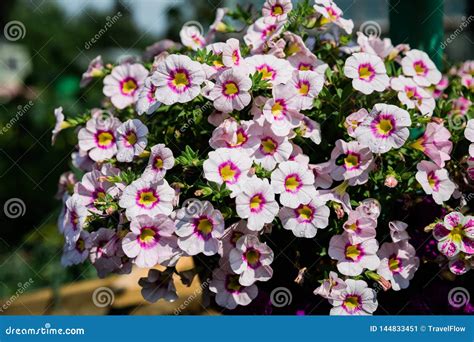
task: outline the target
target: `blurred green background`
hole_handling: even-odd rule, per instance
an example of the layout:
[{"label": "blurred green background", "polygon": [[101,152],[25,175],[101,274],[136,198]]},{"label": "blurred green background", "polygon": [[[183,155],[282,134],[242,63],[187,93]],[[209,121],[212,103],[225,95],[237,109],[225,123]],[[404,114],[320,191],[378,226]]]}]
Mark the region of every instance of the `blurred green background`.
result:
[{"label": "blurred green background", "polygon": [[[9,199],[18,198],[25,204],[23,216],[11,219],[0,209],[0,297],[9,296],[17,291],[18,286],[31,278],[35,281],[28,289],[50,286],[57,288],[64,283],[96,276],[91,266],[79,266],[64,270],[59,264],[63,241],[56,228],[60,202],[54,198],[60,174],[67,170],[75,140],[74,131],[60,136],[55,146],[51,146],[51,131],[54,125],[54,107],[63,106],[66,115],[78,114],[100,104],[101,84],[97,83],[85,89],[79,89],[80,78],[92,58],[101,54],[106,62],[114,62],[126,56],[141,55],[146,47],[165,37],[178,41],[178,32],[184,22],[194,20],[200,21],[205,29],[213,21],[215,9],[222,6],[232,7],[236,4],[252,4],[259,10],[263,1],[177,0],[139,0],[131,1],[99,0],[92,1],[42,0],[1,0],[0,5],[0,169],[0,204],[2,208]],[[384,32],[388,32],[388,1],[372,0],[341,0],[336,2],[345,11],[345,17],[354,19],[356,30],[363,21],[374,20],[380,24]],[[446,35],[457,29],[462,21],[473,14],[473,0],[445,0],[445,23]],[[471,24],[445,51],[451,61],[473,58],[473,25]],[[4,39],[4,27],[13,20],[24,24],[25,34],[15,41]],[[123,16],[88,50],[84,45],[104,27],[108,17],[120,12]]]}]

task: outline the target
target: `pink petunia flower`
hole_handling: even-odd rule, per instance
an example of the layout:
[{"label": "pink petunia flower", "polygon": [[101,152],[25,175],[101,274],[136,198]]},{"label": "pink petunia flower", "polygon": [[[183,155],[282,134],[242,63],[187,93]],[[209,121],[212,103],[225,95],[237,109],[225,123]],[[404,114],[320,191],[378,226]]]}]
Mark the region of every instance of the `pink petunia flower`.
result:
[{"label": "pink petunia flower", "polygon": [[450,199],[456,187],[454,183],[450,180],[448,171],[446,169],[438,167],[436,164],[428,161],[422,161],[417,164],[417,171],[415,178],[422,187],[426,194],[432,195],[433,199],[437,204],[441,205]]},{"label": "pink petunia flower", "polygon": [[126,235],[122,241],[122,245],[125,255],[132,259],[138,267],[147,268],[153,267],[157,264],[165,265],[174,264],[177,260],[177,239],[173,234],[175,230],[175,226],[173,221],[165,215],[158,214],[152,217],[145,215],[138,215],[133,218],[130,224],[130,228],[131,232]]},{"label": "pink petunia flower", "polygon": [[150,179],[157,180],[163,179],[167,171],[173,167],[175,163],[175,159],[171,150],[163,144],[157,144],[151,148],[151,151],[148,163],[143,173],[142,178],[146,179]]},{"label": "pink petunia flower", "polygon": [[236,247],[230,251],[229,258],[230,266],[235,273],[240,275],[239,279],[239,283],[244,286],[249,286],[253,284],[257,281],[267,281],[273,276],[273,271],[270,265],[273,261],[274,253],[267,244],[259,241],[258,237],[251,235],[247,235],[237,241]]},{"label": "pink petunia flower", "polygon": [[123,123],[117,128],[116,133],[118,151],[116,157],[118,162],[132,162],[134,157],[140,155],[145,149],[148,141],[147,137],[148,133],[148,129],[140,120],[136,119],[130,119]]},{"label": "pink petunia flower", "polygon": [[408,138],[409,134],[409,128],[411,125],[411,119],[408,112],[394,105],[384,104],[379,103],[375,105],[373,109],[365,118],[363,122],[359,124],[354,133],[357,140],[362,144],[368,146],[373,153],[385,153],[394,148],[400,148]]},{"label": "pink petunia flower", "polygon": [[139,88],[143,85],[145,80],[148,75],[148,70],[140,64],[131,64],[127,63],[115,67],[110,74],[104,78],[104,83],[103,92],[111,101],[114,106],[119,109],[123,109],[128,106],[136,102],[138,98]]},{"label": "pink petunia flower", "polygon": [[345,275],[352,276],[360,275],[364,269],[374,270],[379,266],[380,260],[376,254],[379,246],[377,240],[373,239],[367,239],[358,244],[355,244],[350,241],[348,232],[341,235],[334,235],[330,241],[328,253],[331,258],[338,261],[337,266],[338,271]]},{"label": "pink petunia flower", "polygon": [[277,169],[272,172],[271,179],[271,184],[276,194],[280,194],[280,202],[281,204],[290,208],[296,208],[301,204],[308,204],[316,195],[316,191],[314,185],[314,176],[311,170],[309,170],[308,166],[294,161],[281,162]]},{"label": "pink petunia flower", "polygon": [[219,74],[216,84],[209,94],[208,98],[214,101],[214,107],[221,112],[231,112],[235,110],[242,110],[251,102],[251,97],[249,91],[252,86],[252,82],[248,75],[237,68],[232,68],[227,70],[226,70]]},{"label": "pink petunia flower", "polygon": [[344,75],[349,78],[353,79],[352,84],[354,89],[358,90],[367,95],[371,94],[375,91],[382,92],[389,86],[389,80],[383,60],[379,57],[375,55],[366,53],[355,53],[347,59],[344,66]]},{"label": "pink petunia flower", "polygon": [[131,219],[139,215],[145,214],[151,216],[159,214],[169,215],[172,211],[173,206],[172,203],[176,192],[169,186],[167,181],[163,179],[158,181],[140,178],[141,179],[136,180],[125,188],[119,202],[120,207],[125,208],[127,217]]},{"label": "pink petunia flower", "polygon": [[429,122],[423,135],[414,142],[411,146],[421,151],[435,162],[440,167],[445,167],[445,162],[451,159],[450,155],[454,144],[450,141],[451,135],[448,129],[445,128],[442,123],[440,124],[433,122]]},{"label": "pink petunia flower", "polygon": [[263,229],[264,225],[273,221],[279,210],[279,206],[275,199],[275,195],[267,179],[260,179],[254,176],[247,181],[242,187],[242,191],[236,198],[236,211],[239,217],[246,219],[248,223],[247,226],[251,231],[259,231]]},{"label": "pink petunia flower", "polygon": [[180,209],[176,212],[175,222],[176,224],[176,233],[178,236],[178,246],[189,255],[195,255],[201,253],[209,256],[217,253],[219,249],[219,243],[218,239],[224,234],[224,219],[220,211],[214,208],[210,202],[206,201],[195,201],[191,206]]},{"label": "pink petunia flower", "polygon": [[86,127],[80,129],[78,136],[78,143],[80,150],[87,151],[90,158],[95,161],[102,161],[113,157],[117,153],[116,136],[116,130],[121,124],[118,119],[108,114],[100,112],[96,112],[88,122],[87,120]]},{"label": "pink petunia flower", "polygon": [[158,101],[168,105],[176,103],[185,103],[190,101],[200,94],[200,86],[206,78],[204,70],[200,63],[191,60],[188,56],[182,55],[176,55],[174,54],[169,56],[161,63],[157,66],[157,70],[152,75],[152,82],[156,88],[155,96]]},{"label": "pink petunia flower", "polygon": [[436,240],[438,240],[438,250],[449,258],[455,257],[457,255],[461,252],[471,255],[474,254],[474,217],[470,216],[465,216],[458,212],[451,212],[450,214],[446,215],[443,222],[436,224],[433,230],[433,235]]},{"label": "pink petunia flower", "polygon": [[330,315],[372,315],[379,305],[376,298],[376,293],[373,289],[369,288],[366,282],[362,280],[345,279],[346,287],[340,291],[338,297],[330,300],[333,307],[330,311]]},{"label": "pink petunia flower", "polygon": [[204,162],[203,166],[204,172],[204,176],[207,180],[212,181],[218,184],[226,184],[227,188],[231,190],[234,196],[238,194],[241,190],[241,186],[248,178],[248,173],[252,164],[252,160],[243,152],[233,149],[232,150],[221,148],[214,151],[210,152],[207,159]]},{"label": "pink petunia flower", "polygon": [[357,185],[366,183],[368,180],[368,174],[374,167],[372,155],[369,148],[359,144],[357,141],[346,142],[340,139],[336,141],[335,146],[331,154],[331,175],[335,181],[348,180],[350,185]]},{"label": "pink petunia flower", "polygon": [[421,86],[429,86],[433,84],[438,84],[442,77],[442,73],[438,70],[433,62],[425,52],[415,49],[413,49],[405,53],[405,57],[401,61],[403,73],[407,76],[413,77],[414,81]]},{"label": "pink petunia flower", "polygon": [[378,252],[378,255],[380,259],[380,264],[377,269],[377,273],[391,282],[392,288],[396,291],[407,288],[409,286],[409,282],[413,277],[419,266],[419,259],[416,255],[416,252],[413,246],[406,241],[402,241],[397,243],[383,243]]},{"label": "pink petunia flower", "polygon": [[322,229],[327,227],[329,222],[328,219],[330,214],[330,210],[323,202],[313,198],[308,204],[301,204],[296,208],[283,207],[278,214],[284,228],[292,231],[296,237],[313,238],[315,237],[318,229]]},{"label": "pink petunia flower", "polygon": [[419,86],[410,78],[401,75],[391,79],[390,84],[391,88],[398,91],[398,98],[407,108],[411,109],[416,108],[420,111],[422,115],[426,115],[431,116],[433,112],[436,105],[435,100],[431,94],[423,88]]}]

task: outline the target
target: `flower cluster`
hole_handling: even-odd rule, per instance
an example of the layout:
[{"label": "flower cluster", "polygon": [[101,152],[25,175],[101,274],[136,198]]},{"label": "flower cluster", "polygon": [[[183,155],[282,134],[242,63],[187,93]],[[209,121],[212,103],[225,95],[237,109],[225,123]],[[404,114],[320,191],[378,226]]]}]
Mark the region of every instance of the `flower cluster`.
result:
[{"label": "flower cluster", "polygon": [[[421,262],[411,241],[407,223],[400,221],[395,201],[407,195],[428,200],[446,208],[459,201],[460,193],[469,186],[458,181],[463,174],[474,175],[474,121],[460,120],[466,139],[470,141],[468,167],[460,167],[452,157],[453,141],[465,141],[451,117],[469,117],[474,63],[466,63],[453,74],[460,75],[462,85],[470,94],[450,102],[448,92],[460,89],[441,74],[427,53],[359,32],[356,41],[349,45],[353,24],[332,0],[305,1],[293,7],[291,0],[267,0],[257,18],[240,10],[220,9],[206,36],[194,26],[184,26],[180,33],[181,45],[167,40],[153,45],[152,63],[127,60],[119,65],[103,64],[100,57],[93,60],[83,79],[84,86],[94,78],[103,78],[103,93],[106,98],[102,107],[66,120],[61,107],[57,110],[53,141],[64,127],[78,127],[78,146],[71,159],[76,177],[63,177],[61,183],[63,207],[58,226],[65,239],[63,265],[74,265],[89,259],[100,275],[129,273],[133,266],[150,269],[148,277],[140,279],[143,297],[153,302],[161,298],[171,301],[177,299],[174,272],[185,278],[175,267],[181,256],[200,256],[195,272],[210,275],[209,289],[217,304],[228,309],[249,305],[269,283],[278,284],[279,273],[300,272],[305,262],[309,267],[322,260],[311,277],[320,280],[313,285],[314,293],[328,299],[334,315],[374,314],[378,306],[376,292],[366,282],[375,280],[386,290],[398,291],[407,288]],[[434,226],[433,234],[453,273],[463,274],[472,266],[474,219],[454,211]],[[314,260],[296,261],[292,255],[292,241],[301,239],[317,241],[321,249],[313,252]],[[215,39],[234,31],[227,18],[251,23],[241,41],[227,37],[217,43]],[[279,268],[275,261],[283,254],[295,265],[293,270]],[[285,241],[275,240],[274,230],[286,235]]]}]

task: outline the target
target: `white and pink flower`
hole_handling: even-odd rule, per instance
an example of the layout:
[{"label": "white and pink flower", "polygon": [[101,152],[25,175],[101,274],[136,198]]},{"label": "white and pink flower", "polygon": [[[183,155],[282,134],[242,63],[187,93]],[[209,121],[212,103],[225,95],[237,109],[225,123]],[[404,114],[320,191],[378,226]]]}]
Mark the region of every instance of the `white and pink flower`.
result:
[{"label": "white and pink flower", "polygon": [[203,165],[204,173],[204,178],[218,184],[225,184],[232,191],[234,196],[241,191],[240,187],[248,178],[248,173],[252,164],[252,160],[243,152],[233,149],[232,150],[221,148],[214,151],[210,152],[207,160],[205,160]]},{"label": "white and pink flower", "polygon": [[242,110],[251,102],[251,97],[249,91],[252,86],[252,82],[248,75],[237,68],[231,68],[220,73],[218,77],[215,85],[208,95],[208,98],[214,101],[214,107],[219,111],[227,113],[236,110]]},{"label": "white and pink flower", "polygon": [[330,315],[372,315],[377,308],[378,304],[375,291],[373,289],[369,288],[366,282],[362,280],[345,279],[346,287],[339,292],[337,297],[329,300],[333,307],[330,311]]},{"label": "white and pink flower", "polygon": [[379,266],[380,261],[377,255],[378,247],[378,242],[374,239],[368,239],[356,244],[350,241],[348,232],[341,235],[335,235],[331,238],[328,253],[331,258],[337,260],[337,269],[343,274],[349,276],[356,276],[362,273],[364,269],[375,270]]},{"label": "white and pink flower", "polygon": [[329,222],[328,220],[330,213],[329,208],[322,202],[316,199],[312,199],[308,204],[301,204],[295,208],[284,207],[280,209],[279,216],[280,219],[284,228],[292,231],[296,237],[313,238],[315,237],[318,229],[322,229],[327,227]]},{"label": "white and pink flower", "polygon": [[90,158],[95,161],[101,161],[112,158],[117,153],[116,130],[120,125],[122,123],[116,118],[110,115],[104,113],[98,112],[86,123],[86,127],[80,129],[78,136],[78,144],[80,149],[87,152]]},{"label": "white and pink flower", "polygon": [[391,282],[392,289],[396,291],[407,288],[409,286],[409,282],[413,277],[419,266],[419,258],[416,256],[416,252],[413,246],[406,241],[402,241],[397,243],[383,243],[378,252],[378,255],[380,259],[380,264],[377,270],[378,274]]},{"label": "white and pink flower", "polygon": [[437,204],[441,205],[450,199],[456,187],[456,185],[450,180],[448,171],[447,170],[436,165],[435,163],[427,161],[422,161],[417,164],[417,171],[415,178],[422,187],[426,194],[432,195],[433,199]]},{"label": "white and pink flower", "polygon": [[126,235],[122,241],[122,247],[125,254],[132,259],[138,267],[147,268],[153,267],[157,264],[165,265],[174,264],[177,260],[178,253],[176,236],[173,235],[175,228],[174,222],[167,216],[162,214],[158,214],[151,217],[147,215],[139,215],[133,218],[130,224],[130,228],[131,232]]},{"label": "white and pink flower", "polygon": [[225,228],[224,223],[224,219],[220,211],[214,208],[210,202],[204,200],[203,202],[196,200],[187,207],[180,209],[176,212],[175,222],[176,226],[176,235],[178,235],[178,246],[189,255],[195,255],[202,253],[209,256],[217,253],[219,249],[219,240],[222,236]]},{"label": "white and pink flower", "polygon": [[175,159],[171,150],[163,144],[157,144],[151,148],[149,160],[147,165],[143,173],[142,178],[147,179],[158,180],[163,179],[168,169],[169,170],[173,167],[175,163]]},{"label": "white and pink flower", "polygon": [[374,165],[372,154],[369,148],[360,144],[356,141],[345,142],[341,139],[337,140],[334,148],[331,154],[331,176],[335,181],[348,180],[350,185],[357,185],[366,183],[368,180],[368,174],[373,169]]},{"label": "white and pink flower", "polygon": [[314,185],[314,176],[313,171],[309,170],[308,166],[294,161],[288,161],[279,164],[278,168],[274,170],[271,176],[271,184],[276,194],[280,194],[280,203],[285,206],[291,208],[296,208],[301,204],[308,204],[316,195],[316,191]]},{"label": "white and pink flower", "polygon": [[116,157],[118,162],[132,162],[134,157],[140,155],[145,149],[148,141],[147,137],[148,133],[148,129],[140,120],[136,119],[130,119],[119,126],[116,131],[118,151]]},{"label": "white and pink flower", "polygon": [[253,284],[257,281],[267,281],[273,276],[273,271],[270,265],[273,261],[274,255],[273,251],[264,243],[260,242],[257,236],[247,235],[238,240],[235,248],[230,251],[229,260],[230,266],[235,273],[240,275],[239,279],[239,283],[244,286],[249,286]]},{"label": "white and pink flower", "polygon": [[131,64],[127,63],[115,67],[110,74],[104,78],[104,83],[103,92],[111,101],[114,106],[119,109],[123,109],[128,106],[134,104],[138,98],[139,88],[143,85],[148,74],[148,70],[140,64]]},{"label": "white and pink flower", "polygon": [[291,0],[266,0],[262,8],[262,13],[263,17],[275,18],[280,21],[286,20],[289,12],[292,10],[292,4]]},{"label": "white and pink flower", "polygon": [[265,170],[272,171],[278,163],[288,161],[292,152],[292,146],[287,137],[285,136],[276,136],[268,123],[263,127],[263,131],[259,138],[259,145],[253,156],[255,163],[260,164]]},{"label": "white and pink flower", "polygon": [[242,187],[242,192],[236,196],[236,210],[239,217],[246,219],[248,223],[247,226],[251,231],[259,231],[263,229],[264,225],[272,222],[279,210],[279,206],[275,199],[275,195],[267,179],[260,179],[254,176],[247,181],[245,183]]},{"label": "white and pink flower", "polygon": [[353,79],[352,84],[354,89],[358,90],[367,95],[371,94],[375,91],[382,92],[389,86],[389,80],[383,60],[379,57],[375,55],[366,53],[355,53],[347,59],[344,66],[344,75],[349,78]]},{"label": "white and pink flower", "polygon": [[184,103],[190,101],[200,94],[201,89],[200,86],[206,78],[205,73],[200,63],[191,60],[188,56],[182,55],[176,55],[174,54],[167,57],[163,62],[158,65],[156,70],[152,76],[152,84],[156,87],[155,96],[158,101],[164,104],[169,105],[176,103]]},{"label": "white and pink flower", "polygon": [[272,55],[254,55],[245,59],[249,66],[251,75],[256,72],[261,73],[262,79],[267,81],[273,85],[285,83],[291,78],[292,72],[294,69],[288,61],[284,59],[278,58]]},{"label": "white and pink flower", "polygon": [[141,178],[136,180],[125,188],[119,202],[120,207],[125,208],[127,217],[131,219],[139,215],[144,215],[153,216],[159,214],[169,215],[173,209],[173,200],[176,192],[171,188],[166,180],[148,180]]},{"label": "white and pink flower", "polygon": [[439,83],[442,77],[442,73],[438,70],[433,62],[425,52],[413,49],[405,53],[405,57],[401,61],[403,73],[407,76],[413,77],[414,81],[421,86],[428,86]]},{"label": "white and pink flower", "polygon": [[422,115],[426,115],[431,116],[433,112],[436,105],[435,100],[431,94],[423,88],[419,86],[410,78],[401,75],[391,79],[390,84],[391,88],[398,91],[398,98],[408,109],[412,109],[417,108]]},{"label": "white and pink flower", "polygon": [[471,255],[474,254],[474,217],[470,216],[465,216],[458,212],[451,212],[450,214],[446,215],[443,222],[436,224],[433,230],[433,235],[438,242],[438,249],[449,258],[453,258],[461,252]]},{"label": "white and pink flower", "polygon": [[393,148],[398,148],[402,147],[409,136],[409,128],[411,125],[411,119],[409,113],[405,110],[393,105],[379,103],[375,105],[372,111],[365,117],[363,122],[359,124],[354,133],[356,138],[360,143],[369,147],[373,153],[383,153],[387,152]]}]

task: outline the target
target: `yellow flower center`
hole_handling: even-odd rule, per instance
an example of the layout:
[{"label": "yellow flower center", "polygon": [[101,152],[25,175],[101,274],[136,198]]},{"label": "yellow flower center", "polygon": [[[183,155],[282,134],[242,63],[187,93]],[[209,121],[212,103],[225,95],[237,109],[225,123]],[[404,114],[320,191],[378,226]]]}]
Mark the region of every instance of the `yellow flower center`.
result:
[{"label": "yellow flower center", "polygon": [[360,303],[359,302],[359,297],[354,295],[349,295],[351,296],[347,296],[344,301],[344,305],[347,309],[352,310],[353,310],[359,307]]},{"label": "yellow flower center", "polygon": [[414,68],[417,75],[424,75],[426,73],[427,69],[423,62],[421,61],[414,63]]},{"label": "yellow flower center", "polygon": [[229,82],[225,84],[224,94],[229,96],[237,94],[239,91],[237,84],[234,82]]},{"label": "yellow flower center", "polygon": [[259,194],[255,194],[250,200],[250,208],[253,209],[259,209],[263,203],[264,201],[263,196]]},{"label": "yellow flower center", "polygon": [[242,287],[239,282],[239,275],[229,275],[227,278],[226,285],[227,289],[234,292],[239,292],[242,288]]},{"label": "yellow flower center", "polygon": [[454,242],[456,243],[460,243],[465,235],[464,232],[463,228],[460,224],[452,229],[449,235],[449,239]]},{"label": "yellow flower center", "polygon": [[386,119],[382,119],[377,125],[377,130],[378,130],[380,134],[385,135],[389,134],[393,129],[393,126],[391,120]]},{"label": "yellow flower center", "polygon": [[137,83],[134,80],[130,79],[122,83],[122,92],[127,95],[128,95],[134,92],[138,87]]},{"label": "yellow flower center", "polygon": [[282,6],[280,5],[275,5],[272,10],[272,14],[275,16],[278,16],[283,14],[284,12],[284,10]]},{"label": "yellow flower center", "polygon": [[114,140],[114,137],[112,133],[105,131],[107,132],[101,132],[99,133],[97,138],[98,142],[98,145],[102,147],[106,147],[112,144]]},{"label": "yellow flower center", "polygon": [[183,72],[178,72],[174,75],[173,82],[174,86],[178,88],[183,88],[189,85],[189,80],[187,75]]},{"label": "yellow flower center", "polygon": [[302,205],[297,209],[297,213],[298,213],[300,219],[305,220],[309,220],[312,218],[313,214],[313,209],[307,205]]},{"label": "yellow flower center", "polygon": [[359,245],[350,245],[346,247],[345,253],[346,259],[350,259],[354,261],[356,261],[361,254],[361,252],[358,246]]},{"label": "yellow flower center", "polygon": [[353,154],[348,154],[344,159],[344,161],[346,169],[352,169],[358,166],[359,164],[359,158],[357,155]]},{"label": "yellow flower center", "polygon": [[141,242],[146,243],[152,242],[154,240],[156,233],[153,229],[149,228],[143,228],[141,231],[139,238]]},{"label": "yellow flower center", "polygon": [[163,167],[163,161],[160,157],[156,157],[155,159],[154,166],[156,169],[161,170]]},{"label": "yellow flower center", "polygon": [[237,173],[237,170],[234,169],[231,164],[227,164],[222,167],[219,170],[221,178],[224,180],[222,181],[228,182],[234,180]]},{"label": "yellow flower center", "polygon": [[207,218],[200,218],[198,221],[197,226],[197,230],[205,235],[207,235],[211,233],[213,229],[213,226],[211,221]]},{"label": "yellow flower center", "polygon": [[274,72],[275,71],[271,70],[268,66],[265,66],[258,68],[258,70],[262,75],[262,79],[265,80],[270,80],[273,78]]},{"label": "yellow flower center", "polygon": [[300,185],[300,182],[297,176],[289,176],[291,177],[287,177],[285,181],[285,189],[288,191],[293,191],[297,189]]},{"label": "yellow flower center", "polygon": [[144,191],[140,193],[139,199],[139,203],[144,206],[150,206],[155,203],[158,199],[152,191]]},{"label": "yellow flower center", "polygon": [[253,249],[249,249],[249,250],[245,252],[245,259],[246,259],[248,264],[252,265],[256,265],[259,261],[260,257],[260,253],[257,250]]},{"label": "yellow flower center", "polygon": [[359,68],[359,78],[364,80],[368,80],[369,79],[373,76],[374,73],[372,69],[368,66],[363,66]]},{"label": "yellow flower center", "polygon": [[267,139],[262,140],[261,144],[263,152],[266,154],[270,154],[274,153],[277,147],[276,143],[271,138],[267,138]]},{"label": "yellow flower center", "polygon": [[305,83],[307,82],[302,82],[300,85],[299,90],[299,94],[304,96],[308,95],[309,91],[309,84]]},{"label": "yellow flower center", "polygon": [[394,257],[393,257],[391,258],[390,258],[388,263],[389,265],[389,269],[393,272],[399,272],[400,268],[400,260],[398,258]]},{"label": "yellow flower center", "polygon": [[129,132],[125,137],[128,144],[133,146],[134,145],[137,143],[137,136],[135,132]]}]

